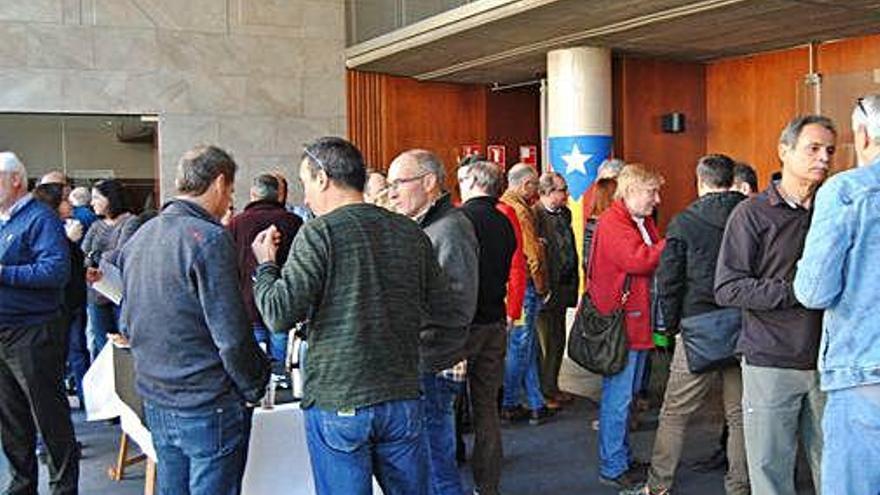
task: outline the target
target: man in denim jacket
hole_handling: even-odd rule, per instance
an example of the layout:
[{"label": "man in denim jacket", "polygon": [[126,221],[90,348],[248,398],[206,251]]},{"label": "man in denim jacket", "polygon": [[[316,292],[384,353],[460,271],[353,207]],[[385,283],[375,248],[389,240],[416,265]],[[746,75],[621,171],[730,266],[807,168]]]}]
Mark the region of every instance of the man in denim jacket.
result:
[{"label": "man in denim jacket", "polygon": [[825,309],[818,365],[822,389],[828,392],[823,424],[824,448],[822,460],[822,494],[874,495],[880,492],[880,314],[877,303],[880,292],[880,266],[875,257],[880,241],[880,95],[875,94],[859,99],[852,115],[854,145],[859,167],[832,177],[819,191],[812,223],[794,283],[795,296],[805,307]]}]

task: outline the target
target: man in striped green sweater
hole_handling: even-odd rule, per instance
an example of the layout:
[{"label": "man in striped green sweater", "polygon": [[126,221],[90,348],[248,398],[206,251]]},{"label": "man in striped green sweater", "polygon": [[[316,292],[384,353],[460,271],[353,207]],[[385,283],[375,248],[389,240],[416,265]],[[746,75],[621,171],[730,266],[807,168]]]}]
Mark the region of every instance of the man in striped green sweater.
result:
[{"label": "man in striped green sweater", "polygon": [[362,201],[366,170],[359,150],[342,138],[322,138],[305,147],[299,173],[304,189],[306,203],[318,217],[303,226],[294,240],[284,267],[274,264],[279,235],[274,226],[259,234],[252,245],[258,264],[254,288],[256,305],[269,328],[292,328],[296,322],[309,318],[309,353],[306,361],[303,405],[307,439],[318,495],[367,493],[374,473],[386,494],[428,494],[426,454],[422,437],[422,411],[419,399],[419,333],[446,302],[448,283],[436,260],[430,241],[414,221]]}]

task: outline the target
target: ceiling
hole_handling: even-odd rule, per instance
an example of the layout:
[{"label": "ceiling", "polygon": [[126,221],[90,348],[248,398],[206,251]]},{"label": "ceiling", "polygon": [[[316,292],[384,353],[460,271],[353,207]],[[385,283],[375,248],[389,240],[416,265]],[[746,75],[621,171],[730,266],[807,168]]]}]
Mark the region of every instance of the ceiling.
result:
[{"label": "ceiling", "polygon": [[546,52],[553,49],[577,46],[610,47],[617,53],[693,61],[705,61],[796,46],[815,41],[824,41],[880,33],[880,0],[480,0],[348,48],[346,54],[348,68],[414,77],[418,79],[473,83],[511,83],[535,79],[546,71]]}]

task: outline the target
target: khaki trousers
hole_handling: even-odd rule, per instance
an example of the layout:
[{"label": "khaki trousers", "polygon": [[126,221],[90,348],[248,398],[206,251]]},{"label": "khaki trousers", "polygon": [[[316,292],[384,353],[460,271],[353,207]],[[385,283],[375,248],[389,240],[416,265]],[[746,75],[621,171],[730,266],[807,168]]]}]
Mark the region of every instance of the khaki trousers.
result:
[{"label": "khaki trousers", "polygon": [[750,490],[743,434],[742,395],[742,379],[740,367],[736,365],[701,374],[689,373],[687,366],[687,360],[682,339],[678,335],[676,343],[663,405],[660,413],[658,430],[656,434],[648,482],[652,488],[671,488],[674,480],[675,471],[680,460],[684,442],[684,435],[689,419],[702,408],[714,381],[720,377],[722,381],[722,393],[725,418],[729,431],[727,443],[728,471],[725,476],[725,487],[728,495],[750,494]]}]

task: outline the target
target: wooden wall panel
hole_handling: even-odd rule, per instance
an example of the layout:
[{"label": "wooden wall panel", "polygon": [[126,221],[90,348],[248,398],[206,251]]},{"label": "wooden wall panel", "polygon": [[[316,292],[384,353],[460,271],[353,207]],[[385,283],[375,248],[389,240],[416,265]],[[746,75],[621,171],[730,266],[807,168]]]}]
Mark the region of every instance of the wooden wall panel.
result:
[{"label": "wooden wall panel", "polygon": [[[672,216],[680,211],[696,198],[694,171],[696,160],[705,153],[706,110],[705,103],[705,70],[702,64],[624,57],[617,61],[617,93],[619,122],[615,125],[616,137],[620,144],[615,148],[626,161],[643,163],[658,170],[666,178],[666,184],[661,193],[662,203],[659,209],[659,223],[664,228]],[[661,128],[661,115],[672,112],[684,113],[686,122],[685,132],[676,134],[662,133]]]},{"label": "wooden wall panel", "polygon": [[809,51],[807,47],[720,61],[707,65],[706,96],[709,127],[707,131],[706,152],[724,153],[752,165],[757,171],[760,187],[766,187],[771,174],[779,169],[777,146],[779,134],[786,123],[803,110],[798,102],[805,92],[804,77],[809,71]]},{"label": "wooden wall panel", "polygon": [[495,92],[488,92],[487,97],[486,123],[488,144],[501,144],[506,146],[507,168],[519,161],[519,146],[529,144],[537,146],[538,150],[537,163],[541,164],[540,127],[540,89],[538,85]]},{"label": "wooden wall panel", "polygon": [[453,185],[460,146],[466,144],[486,144],[486,92],[485,86],[422,82],[409,78],[355,71],[349,71],[347,78],[349,138],[362,150],[369,166],[385,172],[392,159],[403,151],[414,148],[423,148],[435,152],[446,165],[448,172],[448,185]]},{"label": "wooden wall panel", "polygon": [[880,69],[880,35],[874,35],[831,42],[820,45],[818,53],[818,65],[822,73],[835,74]]}]

